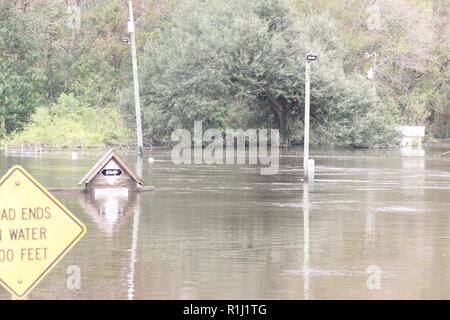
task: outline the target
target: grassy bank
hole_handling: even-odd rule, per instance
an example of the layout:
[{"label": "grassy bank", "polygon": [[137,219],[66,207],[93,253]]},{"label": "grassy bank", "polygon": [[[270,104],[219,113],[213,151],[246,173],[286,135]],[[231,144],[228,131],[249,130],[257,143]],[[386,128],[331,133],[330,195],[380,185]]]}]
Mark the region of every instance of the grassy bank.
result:
[{"label": "grassy bank", "polygon": [[3,140],[3,144],[7,143],[12,148],[21,148],[22,145],[29,146],[40,146],[49,149],[93,148],[107,146],[127,145],[131,142],[132,134],[131,130],[126,127],[118,110],[112,107],[95,108],[83,104],[71,94],[67,95],[63,94],[58,98],[57,102],[49,107],[39,107],[33,115],[31,121],[25,127],[23,131],[15,133]]}]

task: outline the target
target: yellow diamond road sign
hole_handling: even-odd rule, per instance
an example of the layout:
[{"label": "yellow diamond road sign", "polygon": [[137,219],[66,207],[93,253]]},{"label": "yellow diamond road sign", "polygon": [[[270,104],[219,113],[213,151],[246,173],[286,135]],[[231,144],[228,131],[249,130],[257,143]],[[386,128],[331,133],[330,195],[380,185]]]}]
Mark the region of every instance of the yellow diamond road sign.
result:
[{"label": "yellow diamond road sign", "polygon": [[29,294],[50,271],[71,249],[83,236],[87,228],[66,208],[24,169],[19,166],[14,166],[0,181],[0,283],[12,294],[18,298],[22,298]]}]

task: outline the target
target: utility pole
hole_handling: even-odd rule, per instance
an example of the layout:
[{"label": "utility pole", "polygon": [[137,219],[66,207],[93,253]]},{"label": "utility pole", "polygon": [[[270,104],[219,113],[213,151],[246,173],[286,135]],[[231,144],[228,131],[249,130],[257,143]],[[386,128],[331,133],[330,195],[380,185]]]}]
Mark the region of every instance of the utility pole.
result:
[{"label": "utility pole", "polygon": [[135,105],[136,120],[137,140],[138,156],[143,158],[143,140],[142,125],[140,103],[139,83],[138,74],[137,55],[136,51],[135,28],[134,20],[133,5],[131,0],[129,2],[129,12],[128,31],[130,35],[132,55],[133,74]]},{"label": "utility pole", "polygon": [[304,128],[304,159],[303,163],[304,171],[304,182],[308,182],[310,177],[309,162],[309,144],[310,122],[310,62],[317,60],[317,55],[313,54],[314,53],[310,53],[306,55],[305,76],[305,105]]}]

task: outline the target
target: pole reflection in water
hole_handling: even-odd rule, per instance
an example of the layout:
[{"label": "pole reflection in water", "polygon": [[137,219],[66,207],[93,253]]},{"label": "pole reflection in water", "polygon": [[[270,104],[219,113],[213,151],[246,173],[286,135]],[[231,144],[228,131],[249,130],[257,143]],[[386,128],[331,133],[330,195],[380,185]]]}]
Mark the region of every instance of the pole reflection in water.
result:
[{"label": "pole reflection in water", "polygon": [[310,245],[309,222],[309,209],[310,205],[309,200],[309,184],[304,182],[303,187],[303,217],[304,239],[304,261],[303,265],[304,285],[304,299],[311,299],[310,278]]},{"label": "pole reflection in water", "polygon": [[[132,239],[131,256],[130,261],[129,272],[127,276],[127,286],[128,290],[127,295],[128,300],[133,300],[135,297],[135,277],[137,254],[137,250],[139,231],[140,211],[139,200],[139,194],[136,194],[137,201],[138,205],[134,209],[133,222]],[[137,157],[136,172],[139,177],[142,177],[143,171],[143,161],[141,157]]]},{"label": "pole reflection in water", "polygon": [[[127,277],[127,284],[128,290],[127,294],[128,300],[133,300],[135,296],[135,279],[134,279],[136,267],[137,253],[138,238],[139,230],[140,208],[139,206],[135,206],[134,210],[133,221],[132,241],[131,254],[129,270]],[[139,204],[139,195],[137,195],[137,200]]]},{"label": "pole reflection in water", "polygon": [[370,208],[371,203],[376,203],[377,197],[376,199],[377,193],[372,188],[372,181],[376,181],[379,175],[376,171],[371,171],[367,173],[369,178],[367,184],[367,192],[365,196],[365,202],[367,203],[367,207],[364,211],[365,219],[365,230],[364,247],[367,253],[372,252],[375,241],[376,235],[376,210]]}]

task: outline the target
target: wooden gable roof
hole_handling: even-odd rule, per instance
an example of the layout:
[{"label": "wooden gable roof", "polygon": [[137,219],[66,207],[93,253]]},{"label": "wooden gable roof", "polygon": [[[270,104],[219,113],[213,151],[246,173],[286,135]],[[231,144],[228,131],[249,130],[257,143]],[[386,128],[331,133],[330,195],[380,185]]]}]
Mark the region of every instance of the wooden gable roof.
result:
[{"label": "wooden gable roof", "polygon": [[95,176],[113,159],[116,161],[119,166],[123,169],[125,173],[129,175],[137,184],[144,185],[144,183],[140,177],[135,174],[124,160],[116,153],[114,149],[109,149],[99,160],[79,182],[78,185],[84,185],[90,183]]}]

